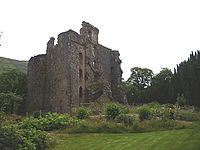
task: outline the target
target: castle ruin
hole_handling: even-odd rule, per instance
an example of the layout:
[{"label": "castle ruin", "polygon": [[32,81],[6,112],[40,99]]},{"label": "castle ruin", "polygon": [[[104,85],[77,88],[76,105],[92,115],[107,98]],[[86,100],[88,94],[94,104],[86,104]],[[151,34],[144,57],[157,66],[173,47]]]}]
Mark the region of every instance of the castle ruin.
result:
[{"label": "castle ruin", "polygon": [[73,108],[78,107],[82,103],[89,103],[98,99],[101,95],[105,95],[109,98],[122,103],[126,103],[125,96],[121,89],[122,71],[120,66],[121,62],[119,58],[119,52],[108,48],[99,44],[98,41],[98,35],[99,31],[97,28],[86,22],[82,22],[82,27],[79,34],[72,30],[58,34],[57,44],[53,44],[55,39],[51,37],[47,44],[46,54],[35,56],[30,59],[28,65],[28,93],[26,107],[28,112],[38,111],[36,110],[52,111],[62,113],[70,113]]}]

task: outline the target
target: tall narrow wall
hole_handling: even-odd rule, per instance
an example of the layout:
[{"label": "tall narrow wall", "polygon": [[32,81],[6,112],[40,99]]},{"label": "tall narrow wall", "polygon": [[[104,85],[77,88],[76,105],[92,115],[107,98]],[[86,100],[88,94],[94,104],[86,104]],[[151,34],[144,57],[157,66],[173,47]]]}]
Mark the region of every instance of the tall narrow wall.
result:
[{"label": "tall narrow wall", "polygon": [[121,69],[121,61],[119,57],[120,55],[118,51],[112,51],[111,54],[111,76],[112,80],[111,81],[112,95],[115,100],[121,103],[127,103],[126,97],[125,96],[125,92],[123,91],[122,84],[122,73],[123,73]]},{"label": "tall narrow wall", "polygon": [[29,60],[28,67],[28,86],[27,84],[28,92],[28,99],[26,105],[27,111],[30,112],[37,110],[43,110],[43,101],[45,97],[45,93],[46,85],[45,87],[46,79],[46,55],[40,55],[33,57]]}]

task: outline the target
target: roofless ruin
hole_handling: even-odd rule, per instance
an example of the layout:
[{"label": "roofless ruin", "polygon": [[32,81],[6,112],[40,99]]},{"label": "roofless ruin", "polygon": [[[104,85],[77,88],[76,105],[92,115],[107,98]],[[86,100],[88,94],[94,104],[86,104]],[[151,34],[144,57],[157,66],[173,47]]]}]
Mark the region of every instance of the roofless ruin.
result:
[{"label": "roofless ruin", "polygon": [[97,28],[86,22],[82,22],[82,27],[80,30],[80,34],[72,30],[58,34],[57,44],[54,44],[55,38],[51,37],[47,44],[46,54],[35,56],[30,59],[28,65],[28,94],[26,106],[28,112],[31,112],[39,110],[48,111],[53,111],[61,113],[70,113],[73,108],[78,107],[82,103],[88,103],[96,101],[100,96],[104,95],[111,99],[122,103],[126,102],[125,96],[121,89],[122,71],[120,66],[121,62],[119,58],[119,52],[108,48],[99,44],[98,41],[98,35],[99,31]]}]

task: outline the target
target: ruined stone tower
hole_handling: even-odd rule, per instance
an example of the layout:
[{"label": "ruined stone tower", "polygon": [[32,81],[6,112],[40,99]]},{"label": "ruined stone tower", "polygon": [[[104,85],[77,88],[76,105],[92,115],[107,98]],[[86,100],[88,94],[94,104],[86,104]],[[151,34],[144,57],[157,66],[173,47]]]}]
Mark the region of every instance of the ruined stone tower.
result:
[{"label": "ruined stone tower", "polygon": [[78,106],[82,103],[88,103],[97,99],[104,94],[109,98],[123,103],[126,102],[121,87],[122,72],[120,67],[121,61],[119,58],[119,52],[115,51],[103,46],[98,43],[98,36],[99,30],[95,27],[88,23],[82,21],[82,27],[79,34],[72,30],[58,34],[57,45],[53,44],[55,39],[51,37],[47,44],[46,54],[35,56],[30,59],[28,65],[28,87],[27,110],[29,112],[39,110],[60,112],[61,113],[67,113],[71,112],[71,109]]}]

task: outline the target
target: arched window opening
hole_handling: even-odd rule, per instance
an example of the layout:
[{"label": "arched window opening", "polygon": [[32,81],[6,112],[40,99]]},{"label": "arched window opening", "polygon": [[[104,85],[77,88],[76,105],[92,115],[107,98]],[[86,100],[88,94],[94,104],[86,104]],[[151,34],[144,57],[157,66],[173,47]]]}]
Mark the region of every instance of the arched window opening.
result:
[{"label": "arched window opening", "polygon": [[62,113],[62,107],[63,103],[62,105],[62,100],[60,100],[60,113]]},{"label": "arched window opening", "polygon": [[95,53],[93,49],[92,52],[93,57],[95,57]]},{"label": "arched window opening", "polygon": [[81,85],[79,88],[79,98],[82,98],[83,94],[83,91]]},{"label": "arched window opening", "polygon": [[85,80],[88,80],[89,79],[89,75],[87,71],[85,74]]},{"label": "arched window opening", "polygon": [[115,72],[114,71],[114,68],[112,66],[111,68],[111,73]]},{"label": "arched window opening", "polygon": [[82,69],[79,69],[79,78],[81,81],[83,77],[83,73]]},{"label": "arched window opening", "polygon": [[34,110],[38,109],[36,107],[36,102],[34,102]]},{"label": "arched window opening", "polygon": [[82,64],[83,62],[83,54],[81,53],[79,53],[79,63]]}]

